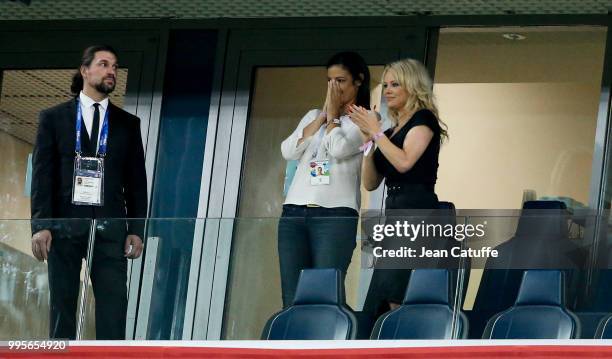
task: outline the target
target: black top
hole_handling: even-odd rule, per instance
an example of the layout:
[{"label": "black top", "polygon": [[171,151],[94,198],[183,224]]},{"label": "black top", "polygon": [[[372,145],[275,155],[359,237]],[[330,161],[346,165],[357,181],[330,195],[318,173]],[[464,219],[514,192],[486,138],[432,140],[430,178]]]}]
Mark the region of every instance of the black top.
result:
[{"label": "black top", "polygon": [[[416,184],[423,184],[429,186],[433,189],[437,179],[438,159],[440,148],[440,141],[441,129],[438,121],[435,115],[429,109],[423,109],[416,112],[404,126],[392,137],[390,137],[390,141],[399,148],[403,147],[404,140],[408,132],[415,126],[424,125],[430,128],[434,134],[425,151],[410,170],[405,173],[398,172],[382,153],[378,148],[374,153],[374,163],[378,172],[385,177],[387,185]],[[392,135],[393,127],[384,133],[388,137]]]}]

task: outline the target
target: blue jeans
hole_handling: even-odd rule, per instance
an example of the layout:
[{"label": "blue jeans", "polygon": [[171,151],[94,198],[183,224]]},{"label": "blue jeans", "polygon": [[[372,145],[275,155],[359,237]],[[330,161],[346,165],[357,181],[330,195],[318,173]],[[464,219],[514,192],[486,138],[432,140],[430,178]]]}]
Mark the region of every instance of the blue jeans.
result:
[{"label": "blue jeans", "polygon": [[352,208],[342,207],[332,208],[300,206],[296,205],[284,205],[278,228],[278,250],[280,267],[283,307],[288,307],[293,303],[300,271],[306,268],[337,268],[345,275],[351,260],[356,243],[358,212]]}]

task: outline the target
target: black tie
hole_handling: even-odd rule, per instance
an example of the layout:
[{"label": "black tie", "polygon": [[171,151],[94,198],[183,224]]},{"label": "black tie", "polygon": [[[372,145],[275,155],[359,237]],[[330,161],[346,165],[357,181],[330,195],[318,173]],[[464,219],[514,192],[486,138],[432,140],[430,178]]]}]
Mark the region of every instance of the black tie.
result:
[{"label": "black tie", "polygon": [[97,152],[97,144],[99,128],[100,119],[100,115],[99,108],[100,104],[99,103],[95,103],[93,104],[94,108],[94,111],[92,129],[91,134],[90,141],[95,152]]}]

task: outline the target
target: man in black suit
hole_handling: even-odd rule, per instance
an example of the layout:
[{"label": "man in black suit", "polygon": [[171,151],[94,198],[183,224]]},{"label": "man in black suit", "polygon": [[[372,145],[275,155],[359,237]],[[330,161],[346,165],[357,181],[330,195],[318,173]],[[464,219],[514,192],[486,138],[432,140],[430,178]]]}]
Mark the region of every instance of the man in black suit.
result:
[{"label": "man in black suit", "polygon": [[[73,79],[72,90],[74,99],[41,112],[33,159],[31,208],[32,224],[32,252],[37,259],[48,261],[50,296],[50,338],[76,338],[76,314],[82,258],[86,257],[91,222],[85,219],[97,219],[90,275],[96,300],[96,335],[98,339],[125,339],[125,329],[127,305],[127,259],[140,257],[143,245],[144,220],[125,220],[125,218],[145,218],[147,213],[147,195],[145,166],[139,119],[109,102],[108,95],[114,90],[116,82],[117,58],[115,51],[109,46],[93,46],[85,49],[80,67]],[[88,157],[88,164],[101,165],[89,173],[103,173],[103,177],[81,177],[74,164]],[[85,183],[96,184],[86,188]],[[83,168],[86,162],[79,162]],[[77,129],[80,135],[77,141]]]}]

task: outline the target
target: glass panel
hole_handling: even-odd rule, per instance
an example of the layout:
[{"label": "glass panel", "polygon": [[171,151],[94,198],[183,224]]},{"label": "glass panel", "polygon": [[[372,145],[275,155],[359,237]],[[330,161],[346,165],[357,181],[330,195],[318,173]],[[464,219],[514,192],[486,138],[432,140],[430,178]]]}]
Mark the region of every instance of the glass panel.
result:
[{"label": "glass panel", "polygon": [[[548,306],[576,312],[580,311],[580,303],[585,301],[593,264],[591,260],[594,249],[594,227],[598,217],[594,211],[577,211],[572,214],[565,210],[544,210],[500,211],[496,214],[465,210],[462,214],[468,214],[468,224],[483,226],[485,235],[465,240],[466,247],[472,250],[471,271],[463,308],[469,318],[470,324],[469,338],[518,339],[577,339],[576,333],[566,337],[562,330],[549,332],[541,327],[541,332],[534,332],[530,328],[538,327],[538,320],[548,321],[542,315],[541,307],[536,307],[531,314],[535,321],[530,324],[517,316],[514,324],[507,327],[504,319],[492,327],[497,314],[513,308],[511,315],[515,315],[522,306]],[[556,284],[556,276],[536,278],[552,271],[562,273],[562,282]],[[525,271],[530,272],[537,285],[526,285]],[[593,332],[583,327],[580,338],[593,338]],[[488,253],[488,257],[475,257],[477,251]]]},{"label": "glass panel", "polygon": [[600,215],[585,222],[584,230],[585,236],[593,236],[596,243],[588,254],[591,267],[589,271],[580,278],[583,282],[577,297],[573,302],[576,313],[582,323],[581,338],[610,339],[610,327],[606,334],[597,332],[598,326],[607,320],[607,316],[612,312],[612,289],[610,285],[612,278],[612,231],[610,211],[606,210]]},{"label": "glass panel", "polygon": [[[31,233],[32,229],[30,220],[0,220],[0,339],[4,340],[28,338],[33,339],[42,339],[50,337],[50,330],[56,330],[60,327],[74,329],[72,336],[76,335],[77,313],[78,304],[73,314],[72,323],[61,322],[66,325],[59,324],[54,328],[50,323],[50,308],[49,275],[47,262],[40,262],[32,255]],[[58,249],[67,239],[59,233],[65,233],[66,228],[84,228],[85,245],[81,250],[85,251],[87,235],[90,224],[89,220],[72,220],[37,220],[37,225],[47,228],[51,228],[52,236],[50,256],[56,257]],[[74,304],[78,302],[76,297],[83,286],[83,277],[72,284]],[[65,287],[60,285],[57,290],[58,296],[65,295],[69,290]],[[67,332],[55,333],[61,338],[68,337]],[[55,281],[61,280],[65,273],[59,271],[60,275],[55,277]],[[52,317],[57,317],[59,312],[55,311]]]},{"label": "glass panel", "polygon": [[[268,231],[276,231],[279,224],[279,218],[239,218],[235,219],[220,219],[234,226],[234,246],[232,252],[232,271],[234,280],[228,284],[226,308],[224,316],[224,338],[257,339],[261,338],[265,328],[274,314],[282,310],[277,257],[277,242],[275,236],[259,235]],[[392,269],[395,274],[412,276],[416,275],[420,278],[415,281],[414,295],[419,297],[428,296],[435,298],[436,304],[441,300],[446,300],[446,305],[441,305],[439,313],[445,318],[442,322],[447,324],[446,331],[448,339],[461,335],[464,329],[456,323],[466,324],[459,309],[462,301],[464,279],[462,269],[466,268],[466,262],[459,258],[441,258],[434,255],[429,258],[393,258],[389,261],[383,261],[378,254],[375,268],[385,275]],[[380,242],[371,242],[376,229],[372,225],[373,221],[385,223],[400,221],[417,224],[427,217],[410,214],[400,217],[381,217],[372,213],[372,217],[362,216],[362,224],[357,249],[360,253],[361,261],[353,264],[360,270],[372,268],[374,262],[365,258],[379,252]],[[413,246],[420,255],[427,250],[457,247],[461,247],[461,242],[450,237],[443,239],[432,232],[430,237],[424,236],[422,241],[417,241]],[[347,307],[355,313],[358,321],[358,328],[363,325],[367,333],[357,333],[368,338],[374,322],[357,308],[348,303]],[[428,217],[435,223],[465,223],[467,219],[438,213]],[[323,220],[334,225],[340,225],[348,219],[331,217],[319,218],[308,217],[309,221]],[[413,335],[422,335],[411,339],[440,339],[445,337],[427,337],[430,332],[424,331]],[[302,219],[284,218],[284,223]],[[397,249],[383,244],[381,248]],[[367,238],[374,248],[368,248]],[[403,283],[402,295],[408,282]],[[433,271],[439,268],[443,273]],[[388,335],[388,328],[383,335]],[[454,329],[458,332],[453,334]]]},{"label": "glass panel", "polygon": [[[142,274],[138,319],[138,326],[145,325],[146,339],[181,339],[185,312],[185,304],[192,251],[192,241],[196,225],[204,225],[205,219],[148,219],[147,225]],[[104,302],[99,305],[98,311],[111,311],[104,318],[116,316],[113,320],[101,323],[96,328],[96,296],[90,291],[85,305],[84,330],[83,339],[95,339],[96,329],[114,328],[122,313],[112,311],[123,304],[119,297],[128,294],[119,291],[127,288],[127,268],[131,266],[131,259],[125,261],[127,265],[116,262],[125,260],[123,254],[126,235],[125,228],[144,227],[144,219],[98,219],[96,236],[92,257],[91,277],[94,287],[97,279],[101,283],[99,292]],[[115,265],[116,270],[110,271],[110,264]]]},{"label": "glass panel", "polygon": [[[205,219],[152,219],[148,222],[146,259],[143,278],[150,278],[150,268],[154,262],[154,274],[150,297],[149,322],[147,339],[182,339],[185,305],[192,252],[192,245],[195,226],[205,226]],[[147,303],[146,298],[142,298],[140,303]]]},{"label": "glass panel", "polygon": [[589,204],[592,164],[606,37],[606,27],[526,27],[516,28],[500,27],[496,28],[450,28],[441,30],[438,45],[434,92],[437,96],[441,119],[448,124],[450,139],[441,149],[437,189],[438,196],[454,203],[457,208],[478,209],[520,209],[525,199],[561,199],[571,208],[581,208]]},{"label": "glass panel", "polygon": [[464,337],[468,325],[460,309],[463,301],[464,287],[468,282],[464,272],[469,266],[469,258],[461,257],[465,238],[475,234],[475,230],[465,231],[466,218],[456,215],[454,209],[425,210],[386,210],[382,217],[379,211],[364,211],[361,215],[362,268],[374,268],[373,274],[363,311],[357,313],[358,318],[364,318],[359,321],[361,339],[451,339]]},{"label": "glass panel", "polygon": [[[259,339],[266,322],[270,316],[282,308],[276,235],[269,235],[276,232],[278,224],[278,218],[241,218],[234,221],[234,235],[232,248],[230,272],[226,295],[226,301],[224,317],[223,339]],[[233,220],[221,219],[224,223]]]},{"label": "glass panel", "polygon": [[[251,109],[247,131],[246,146],[238,212],[238,217],[279,217],[282,209],[286,164],[280,153],[280,144],[295,128],[304,114],[314,108],[319,108],[324,104],[326,89],[326,68],[322,67],[268,67],[256,69]],[[267,219],[260,223],[250,222],[235,226],[227,293],[226,316],[222,338],[229,339],[259,339],[261,325],[267,312],[280,309],[280,280],[276,245],[277,225],[275,221]],[[358,306],[360,284],[359,251],[355,250],[346,281],[346,291],[350,306]],[[371,66],[371,88],[375,98],[380,99],[379,88],[382,66]],[[248,308],[252,306],[266,308],[258,319],[252,318]],[[249,267],[236,260],[242,253],[248,253],[253,261]],[[267,279],[265,289],[256,285],[264,272]],[[246,307],[241,304],[245,297],[258,302]],[[367,209],[368,195],[362,192],[362,205]],[[260,238],[255,246],[250,238]]]}]

